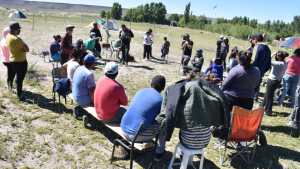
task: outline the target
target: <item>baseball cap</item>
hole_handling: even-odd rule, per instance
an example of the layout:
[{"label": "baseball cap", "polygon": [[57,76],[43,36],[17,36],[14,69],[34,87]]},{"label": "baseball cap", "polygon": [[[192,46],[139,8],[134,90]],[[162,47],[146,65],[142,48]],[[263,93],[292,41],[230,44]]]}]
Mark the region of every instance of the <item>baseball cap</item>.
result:
[{"label": "baseball cap", "polygon": [[21,29],[20,24],[18,22],[14,22],[9,25],[10,30],[16,30]]},{"label": "baseball cap", "polygon": [[107,74],[114,75],[118,73],[118,64],[114,62],[110,62],[108,63],[107,63],[104,69],[104,73]]},{"label": "baseball cap", "polygon": [[86,55],[84,58],[84,63],[87,64],[92,64],[96,62],[96,60],[95,56],[91,55]]}]

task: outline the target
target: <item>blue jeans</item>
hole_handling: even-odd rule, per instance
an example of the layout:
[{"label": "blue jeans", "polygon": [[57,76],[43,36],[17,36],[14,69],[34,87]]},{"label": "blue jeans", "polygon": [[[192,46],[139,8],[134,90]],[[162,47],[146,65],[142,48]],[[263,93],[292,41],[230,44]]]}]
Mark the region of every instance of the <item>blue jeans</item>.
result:
[{"label": "blue jeans", "polygon": [[280,100],[280,103],[282,103],[285,97],[288,96],[291,98],[291,105],[294,105],[295,101],[295,95],[299,79],[299,76],[295,76],[286,74],[285,76],[284,74],[283,81],[283,93]]}]

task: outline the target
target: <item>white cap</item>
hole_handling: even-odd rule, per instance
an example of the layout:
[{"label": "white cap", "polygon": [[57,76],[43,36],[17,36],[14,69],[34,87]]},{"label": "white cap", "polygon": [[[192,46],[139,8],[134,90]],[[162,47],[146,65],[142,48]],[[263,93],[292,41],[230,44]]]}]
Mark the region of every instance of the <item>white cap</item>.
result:
[{"label": "white cap", "polygon": [[107,63],[104,69],[104,73],[107,74],[114,75],[118,73],[118,64],[114,62],[110,62],[108,63]]}]

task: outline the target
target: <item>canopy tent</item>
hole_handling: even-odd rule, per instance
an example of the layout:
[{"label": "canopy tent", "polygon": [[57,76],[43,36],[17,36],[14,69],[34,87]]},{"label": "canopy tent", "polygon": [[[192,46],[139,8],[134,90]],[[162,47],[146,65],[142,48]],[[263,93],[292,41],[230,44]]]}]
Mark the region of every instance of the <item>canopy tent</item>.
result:
[{"label": "canopy tent", "polygon": [[27,18],[25,14],[20,11],[16,10],[15,10],[11,12],[10,12],[8,17],[12,19],[26,19]]},{"label": "canopy tent", "polygon": [[294,49],[300,48],[300,37],[289,37],[285,39],[286,40],[280,43],[280,47]]},{"label": "canopy tent", "polygon": [[[101,19],[96,19],[95,23],[96,21],[98,25],[101,28],[108,30],[118,31],[119,30],[119,26],[117,22],[114,20],[108,20],[100,18]],[[92,27],[94,22],[91,22],[88,26],[88,27]]]}]

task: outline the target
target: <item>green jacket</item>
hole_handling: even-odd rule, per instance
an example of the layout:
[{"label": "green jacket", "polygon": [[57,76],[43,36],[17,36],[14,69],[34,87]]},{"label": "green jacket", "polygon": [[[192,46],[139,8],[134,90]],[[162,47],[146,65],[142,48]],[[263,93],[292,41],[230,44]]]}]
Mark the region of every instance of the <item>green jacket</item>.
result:
[{"label": "green jacket", "polygon": [[[228,105],[222,92],[219,88],[206,82],[206,81],[200,79],[200,80],[188,82],[180,90],[180,97],[176,103],[171,104],[174,108],[166,108],[166,105],[170,104],[168,100],[168,96],[171,93],[166,93],[163,101],[161,113],[157,116],[156,121],[157,119],[160,123],[164,118],[168,119],[165,121],[174,122],[173,126],[181,129],[185,129],[201,125],[208,126],[213,126],[226,125],[226,113],[229,113]],[[174,101],[173,97],[177,97],[176,95],[171,97]],[[171,126],[167,124],[170,128]]]},{"label": "green jacket", "polygon": [[225,121],[226,121],[225,117],[226,112],[228,112],[228,106],[225,100],[224,96],[219,88],[213,85],[209,84],[203,80],[199,80],[190,82],[185,85],[185,89],[181,99],[178,105],[178,115],[180,120],[177,122],[179,126],[177,126],[184,129],[201,125],[208,126],[215,126],[224,125]]}]

